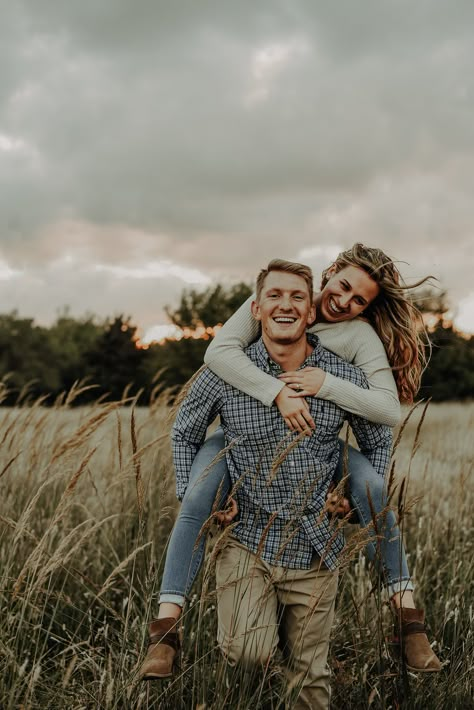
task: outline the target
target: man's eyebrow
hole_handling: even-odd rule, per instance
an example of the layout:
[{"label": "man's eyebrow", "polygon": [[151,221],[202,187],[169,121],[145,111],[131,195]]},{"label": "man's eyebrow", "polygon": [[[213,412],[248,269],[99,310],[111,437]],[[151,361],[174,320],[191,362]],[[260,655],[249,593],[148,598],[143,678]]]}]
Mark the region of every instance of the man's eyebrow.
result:
[{"label": "man's eyebrow", "polygon": [[[266,294],[270,293],[275,292],[281,293],[284,290],[279,287],[272,287],[270,288],[265,290],[264,293]],[[307,292],[303,289],[294,289],[290,290],[290,295],[301,294],[303,295]]]},{"label": "man's eyebrow", "polygon": [[290,295],[294,296],[295,295],[301,295],[303,296],[307,294],[307,290],[306,292],[304,289],[295,289],[290,291]]}]

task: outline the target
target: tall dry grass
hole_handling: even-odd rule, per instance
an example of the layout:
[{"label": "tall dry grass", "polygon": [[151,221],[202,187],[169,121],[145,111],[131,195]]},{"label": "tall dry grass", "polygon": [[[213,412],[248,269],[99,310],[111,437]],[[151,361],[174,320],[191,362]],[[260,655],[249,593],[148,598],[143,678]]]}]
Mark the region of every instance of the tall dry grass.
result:
[{"label": "tall dry grass", "polygon": [[[136,677],[146,641],[146,623],[154,613],[165,547],[177,508],[169,443],[170,411],[165,400],[157,400],[150,409],[101,404],[83,409],[70,407],[75,393],[52,408],[42,408],[40,402],[0,411],[0,479],[2,503],[0,513],[0,598],[3,612],[0,630],[0,706],[6,710],[21,708],[174,708],[278,708],[291,707],[293,691],[286,686],[278,660],[252,677],[226,666],[216,646],[216,623],[212,553],[184,619],[186,645],[180,672],[171,680],[143,685]],[[342,576],[331,652],[333,708],[473,708],[474,490],[472,479],[472,437],[474,404],[430,405],[420,432],[421,407],[409,418],[393,459],[398,485],[405,479],[404,492],[400,499],[403,526],[419,603],[426,609],[431,638],[445,665],[440,675],[418,676],[408,673],[389,656],[385,638],[391,630],[387,604],[356,545],[353,558]]]}]

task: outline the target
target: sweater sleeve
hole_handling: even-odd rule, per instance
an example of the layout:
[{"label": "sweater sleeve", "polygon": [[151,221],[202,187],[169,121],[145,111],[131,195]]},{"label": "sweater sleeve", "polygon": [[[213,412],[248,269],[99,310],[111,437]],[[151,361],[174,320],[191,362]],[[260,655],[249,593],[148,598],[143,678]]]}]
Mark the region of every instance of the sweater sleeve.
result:
[{"label": "sweater sleeve", "polygon": [[243,350],[260,335],[259,325],[251,313],[251,304],[255,297],[253,294],[231,317],[224,325],[207,348],[204,358],[206,365],[217,375],[229,384],[266,405],[270,407],[275,398],[284,387],[285,383],[265,373],[254,364],[246,355]]},{"label": "sweater sleeve", "polygon": [[[323,384],[317,397],[334,402],[344,410],[375,423],[393,427],[399,423],[401,416],[400,406],[396,386],[391,369],[389,365],[384,347],[377,334],[369,324],[361,321],[353,321],[351,329],[346,322],[345,337],[344,359],[359,367],[367,377],[370,389],[363,389],[350,382],[326,373]],[[324,334],[320,332],[321,342],[325,344]]]}]

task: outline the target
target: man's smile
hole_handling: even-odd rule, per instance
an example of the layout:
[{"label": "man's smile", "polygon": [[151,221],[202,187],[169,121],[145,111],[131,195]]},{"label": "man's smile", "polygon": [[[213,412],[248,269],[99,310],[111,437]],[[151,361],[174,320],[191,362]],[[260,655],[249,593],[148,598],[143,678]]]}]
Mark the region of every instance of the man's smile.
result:
[{"label": "man's smile", "polygon": [[273,319],[276,323],[285,324],[292,324],[298,320],[298,318],[297,317],[289,316],[277,316],[273,317]]}]

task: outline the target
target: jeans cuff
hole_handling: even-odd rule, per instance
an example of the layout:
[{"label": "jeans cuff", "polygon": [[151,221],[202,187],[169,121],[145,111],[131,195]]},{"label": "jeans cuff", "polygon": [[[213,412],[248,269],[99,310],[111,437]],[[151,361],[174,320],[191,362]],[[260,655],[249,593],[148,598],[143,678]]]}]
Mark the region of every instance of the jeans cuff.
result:
[{"label": "jeans cuff", "polygon": [[389,583],[387,587],[388,594],[390,598],[398,593],[402,594],[407,591],[414,591],[414,585],[410,579],[405,580],[400,580]]},{"label": "jeans cuff", "polygon": [[181,595],[173,593],[168,593],[160,593],[158,602],[159,604],[164,603],[172,603],[177,605],[183,608],[185,601],[185,597]]}]

